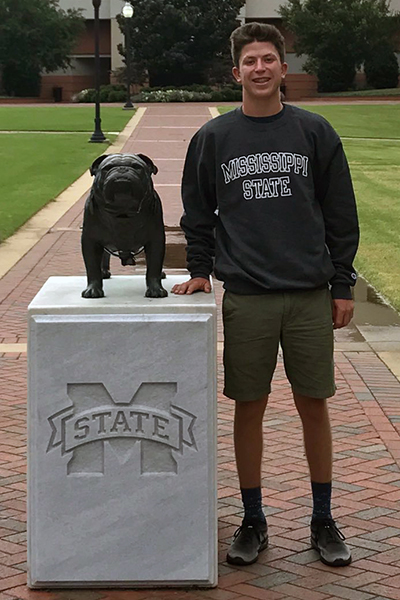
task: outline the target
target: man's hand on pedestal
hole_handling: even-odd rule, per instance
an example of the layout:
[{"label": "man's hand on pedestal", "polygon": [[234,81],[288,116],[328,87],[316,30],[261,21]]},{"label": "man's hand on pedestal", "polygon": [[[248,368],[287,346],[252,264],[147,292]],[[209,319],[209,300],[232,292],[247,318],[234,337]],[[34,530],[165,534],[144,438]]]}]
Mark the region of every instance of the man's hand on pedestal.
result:
[{"label": "man's hand on pedestal", "polygon": [[177,284],[173,286],[172,291],[175,294],[180,294],[178,295],[187,294],[191,294],[197,291],[202,291],[207,293],[211,293],[211,284],[208,278],[199,277],[195,277],[181,284]]}]

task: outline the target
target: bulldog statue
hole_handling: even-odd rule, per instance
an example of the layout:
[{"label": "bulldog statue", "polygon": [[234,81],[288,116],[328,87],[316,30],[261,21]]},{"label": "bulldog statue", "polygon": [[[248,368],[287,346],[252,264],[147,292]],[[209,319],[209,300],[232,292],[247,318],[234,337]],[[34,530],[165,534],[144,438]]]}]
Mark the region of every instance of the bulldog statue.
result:
[{"label": "bulldog statue", "polygon": [[109,263],[111,254],[120,258],[123,265],[135,265],[135,255],[144,250],[147,264],[145,297],[154,298],[164,297],[168,295],[161,283],[163,262],[165,253],[165,234],[161,201],[153,186],[152,175],[159,171],[150,158],[142,154],[111,154],[101,156],[93,162],[90,172],[95,178],[85,205],[82,238],[82,251],[87,273],[87,287],[82,293],[83,298],[99,298],[104,296],[103,280],[110,277]]}]

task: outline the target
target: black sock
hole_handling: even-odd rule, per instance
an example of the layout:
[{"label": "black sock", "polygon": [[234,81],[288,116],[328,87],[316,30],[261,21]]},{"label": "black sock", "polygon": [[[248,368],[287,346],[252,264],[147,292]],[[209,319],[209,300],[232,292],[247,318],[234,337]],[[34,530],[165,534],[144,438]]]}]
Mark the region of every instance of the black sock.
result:
[{"label": "black sock", "polygon": [[331,500],[332,482],[324,483],[311,482],[313,499],[313,509],[312,520],[318,520],[332,518],[331,511]]},{"label": "black sock", "polygon": [[244,522],[247,523],[258,522],[265,523],[266,521],[264,513],[262,509],[262,502],[261,487],[254,488],[241,488],[241,494],[245,512],[244,517]]}]

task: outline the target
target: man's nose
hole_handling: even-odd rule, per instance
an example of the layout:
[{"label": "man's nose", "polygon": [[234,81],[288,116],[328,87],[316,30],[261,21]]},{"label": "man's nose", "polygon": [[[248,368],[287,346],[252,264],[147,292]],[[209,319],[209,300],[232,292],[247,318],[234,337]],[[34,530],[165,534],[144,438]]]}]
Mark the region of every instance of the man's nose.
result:
[{"label": "man's nose", "polygon": [[265,67],[264,63],[262,59],[258,59],[256,63],[256,71],[262,71],[266,68]]}]

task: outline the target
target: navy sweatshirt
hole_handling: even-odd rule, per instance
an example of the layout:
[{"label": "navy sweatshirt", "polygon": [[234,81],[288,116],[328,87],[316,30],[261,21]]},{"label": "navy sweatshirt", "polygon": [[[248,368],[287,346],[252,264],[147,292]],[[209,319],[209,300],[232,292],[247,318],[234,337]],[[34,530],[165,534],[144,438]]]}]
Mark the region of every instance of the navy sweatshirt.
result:
[{"label": "navy sweatshirt", "polygon": [[350,286],[355,285],[356,275],[352,265],[358,244],[359,232],[355,198],[347,161],[338,135],[323,117],[287,104],[281,113],[270,119],[255,120],[245,116],[240,108],[209,121],[193,137],[189,146],[183,174],[182,191],[184,210],[181,225],[187,240],[188,268],[192,277],[208,277],[213,270],[217,278],[223,281],[226,290],[239,294],[260,294],[275,291],[306,290],[319,288],[330,283],[333,298],[351,299]]}]

